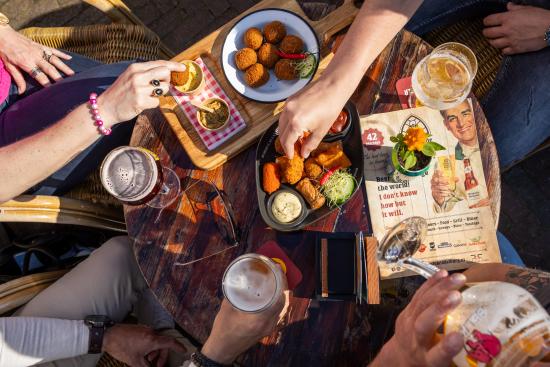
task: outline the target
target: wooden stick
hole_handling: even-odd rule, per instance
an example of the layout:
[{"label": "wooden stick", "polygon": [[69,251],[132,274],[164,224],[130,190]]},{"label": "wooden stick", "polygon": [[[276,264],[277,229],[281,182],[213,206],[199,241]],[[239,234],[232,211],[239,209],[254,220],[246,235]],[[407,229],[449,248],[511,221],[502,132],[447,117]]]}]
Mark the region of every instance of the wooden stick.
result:
[{"label": "wooden stick", "polygon": [[378,263],[376,254],[377,250],[378,242],[375,237],[367,236],[365,238],[366,248],[366,252],[367,270],[368,274],[367,279],[368,279],[367,290],[367,296],[368,304],[380,304],[380,291],[379,286],[380,280]]},{"label": "wooden stick", "polygon": [[214,110],[204,105],[193,100],[190,100],[190,103],[198,109],[203,110],[210,113],[214,113]]},{"label": "wooden stick", "polygon": [[324,237],[321,241],[321,286],[322,290],[321,294],[323,298],[328,298],[328,244],[328,240]]}]

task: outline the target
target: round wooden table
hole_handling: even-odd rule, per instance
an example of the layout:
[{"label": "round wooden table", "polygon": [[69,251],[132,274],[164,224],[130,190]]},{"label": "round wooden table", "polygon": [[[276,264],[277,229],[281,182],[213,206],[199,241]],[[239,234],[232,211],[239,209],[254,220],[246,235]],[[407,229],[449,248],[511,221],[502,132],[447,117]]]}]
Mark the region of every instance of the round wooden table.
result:
[{"label": "round wooden table", "polygon": [[[221,280],[224,270],[231,260],[245,252],[252,252],[268,240],[276,240],[303,272],[303,281],[295,290],[289,310],[288,327],[265,339],[242,356],[240,362],[247,366],[364,366],[374,355],[386,338],[390,336],[398,309],[388,306],[357,305],[352,302],[320,302],[313,300],[315,258],[312,231],[368,231],[367,224],[366,194],[362,189],[340,210],[300,232],[294,233],[279,233],[267,227],[260,216],[256,196],[254,164],[256,146],[249,148],[223,166],[207,172],[194,169],[160,112],[155,110],[145,113],[138,118],[131,141],[132,145],[145,147],[159,154],[163,164],[175,170],[181,179],[190,177],[202,180],[209,180],[225,190],[236,213],[238,225],[243,230],[241,246],[209,259],[184,267],[173,266],[184,246],[203,233],[216,230],[214,223],[193,223],[192,208],[181,199],[161,211],[145,206],[125,207],[126,221],[130,237],[135,240],[135,253],[145,278],[158,298],[185,330],[200,342],[205,342],[222,299]],[[431,47],[415,35],[405,31],[398,34],[369,69],[352,98],[362,115],[386,112],[401,109],[395,89],[396,80],[412,74],[415,64],[430,51]],[[500,176],[496,149],[488,124],[477,101],[473,98],[479,139],[489,193],[492,200],[492,210],[496,220],[500,207]]]}]

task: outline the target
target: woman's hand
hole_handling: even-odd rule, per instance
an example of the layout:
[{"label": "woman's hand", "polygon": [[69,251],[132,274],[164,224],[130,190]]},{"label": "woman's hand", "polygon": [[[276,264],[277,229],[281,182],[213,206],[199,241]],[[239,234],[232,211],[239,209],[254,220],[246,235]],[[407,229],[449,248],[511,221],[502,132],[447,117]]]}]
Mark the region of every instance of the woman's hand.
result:
[{"label": "woman's hand", "polygon": [[307,132],[311,133],[305,140],[302,146],[301,152],[296,152],[306,159],[313,150],[317,147],[329,130],[341,111],[348,97],[332,93],[329,83],[325,79],[320,78],[298,94],[288,99],[282,112],[279,119],[279,132],[282,145],[287,156],[290,158],[294,156],[294,143],[297,141]]},{"label": "woman's hand", "polygon": [[64,60],[70,60],[71,56],[52,48],[44,46],[32,41],[6,25],[0,27],[0,56],[6,69],[10,74],[18,88],[19,94],[23,94],[26,89],[26,82],[21,72],[26,72],[44,87],[50,84],[50,81],[56,81],[62,78],[60,71],[66,75],[73,75],[74,71],[61,61]]},{"label": "woman's hand", "polygon": [[531,6],[517,5],[513,3],[507,3],[507,12],[493,14],[486,17],[483,22],[486,27],[483,31],[483,35],[489,39],[489,43],[495,47],[501,49],[504,55],[509,55],[537,51],[547,46],[544,36],[550,25],[550,10]]},{"label": "woman's hand", "polygon": [[[161,60],[149,62],[141,63],[136,63],[129,66],[105,92],[98,97],[99,111],[104,122],[108,127],[121,122],[128,121],[140,114],[144,110],[157,107],[159,106],[159,97],[153,94],[155,89],[162,89],[162,94],[166,94],[169,89],[170,77],[172,71],[185,71],[185,65],[180,63],[168,61]],[[153,81],[159,81],[158,85],[153,85]]]}]

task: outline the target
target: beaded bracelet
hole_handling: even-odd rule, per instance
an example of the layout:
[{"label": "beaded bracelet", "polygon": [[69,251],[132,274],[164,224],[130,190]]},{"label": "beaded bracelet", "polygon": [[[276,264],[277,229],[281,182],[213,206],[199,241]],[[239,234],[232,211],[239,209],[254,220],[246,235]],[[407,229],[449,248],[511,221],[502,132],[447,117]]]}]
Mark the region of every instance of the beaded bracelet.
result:
[{"label": "beaded bracelet", "polygon": [[97,100],[98,95],[95,93],[91,93],[89,97],[89,102],[91,110],[93,117],[94,123],[97,127],[100,134],[106,136],[110,135],[112,131],[110,128],[106,128],[103,121],[100,116],[98,107]]}]

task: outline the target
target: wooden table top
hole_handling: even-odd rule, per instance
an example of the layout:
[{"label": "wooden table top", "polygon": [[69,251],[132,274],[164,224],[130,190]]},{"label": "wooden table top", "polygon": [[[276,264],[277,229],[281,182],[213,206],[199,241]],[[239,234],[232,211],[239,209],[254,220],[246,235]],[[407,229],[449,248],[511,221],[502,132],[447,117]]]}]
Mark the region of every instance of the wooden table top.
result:
[{"label": "wooden table top", "polygon": [[[221,280],[224,270],[231,260],[244,253],[253,251],[269,240],[276,240],[303,272],[303,282],[297,287],[291,300],[288,327],[265,339],[240,358],[244,366],[363,366],[371,359],[387,337],[391,336],[396,309],[388,306],[360,306],[350,302],[320,302],[312,300],[314,293],[314,247],[312,231],[367,231],[366,195],[363,188],[340,210],[300,232],[294,233],[279,233],[267,227],[260,216],[257,203],[254,170],[255,147],[246,150],[219,168],[206,172],[194,168],[159,111],[154,110],[139,116],[130,144],[148,148],[159,154],[163,164],[174,169],[182,180],[187,177],[214,182],[219,188],[223,188],[235,210],[239,225],[243,230],[243,245],[207,260],[184,267],[174,267],[182,250],[203,234],[216,230],[213,223],[193,223],[194,213],[188,202],[178,200],[162,211],[145,206],[125,208],[129,236],[135,240],[135,253],[145,278],[160,301],[171,313],[180,326],[200,342],[205,342],[222,299]],[[401,109],[395,89],[396,80],[412,74],[415,64],[431,50],[430,46],[411,33],[404,31],[397,35],[368,70],[352,98],[362,116]],[[500,176],[496,150],[490,130],[481,108],[474,97],[475,113],[486,178],[496,220],[500,207]]]}]

